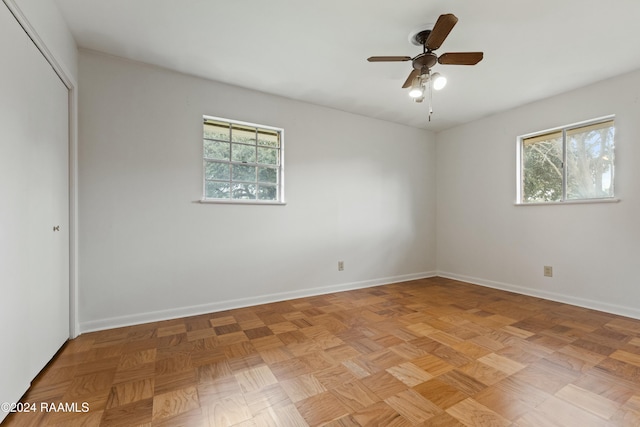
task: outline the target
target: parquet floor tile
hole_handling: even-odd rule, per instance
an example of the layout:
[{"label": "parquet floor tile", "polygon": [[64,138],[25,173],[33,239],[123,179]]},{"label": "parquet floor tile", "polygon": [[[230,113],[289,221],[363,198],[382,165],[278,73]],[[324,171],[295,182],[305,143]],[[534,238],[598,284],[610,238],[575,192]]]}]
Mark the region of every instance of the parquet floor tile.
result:
[{"label": "parquet floor tile", "polygon": [[419,424],[428,420],[443,411],[436,405],[428,400],[412,389],[408,389],[385,399],[385,402],[413,424]]},{"label": "parquet floor tile", "polygon": [[569,383],[554,395],[574,405],[600,417],[604,419],[609,419],[618,410],[621,405],[597,394]]},{"label": "parquet floor tile", "polygon": [[410,387],[414,386],[429,380],[433,377],[425,371],[410,362],[406,362],[386,369],[387,372],[391,374],[396,378],[401,381],[406,385]]},{"label": "parquet floor tile", "polygon": [[459,420],[464,424],[468,426],[503,426],[505,427],[510,426],[511,422],[488,408],[482,405],[473,399],[468,398],[447,409],[447,413]]},{"label": "parquet floor tile", "polygon": [[310,397],[314,396],[327,390],[318,380],[316,377],[311,374],[304,374],[294,378],[280,382],[282,387],[293,402],[297,402]]},{"label": "parquet floor tile", "polygon": [[330,421],[338,419],[351,412],[346,406],[342,404],[340,400],[331,393],[327,391],[313,396],[303,400],[295,404],[299,412],[310,426],[316,426],[321,425]]},{"label": "parquet floor tile", "polygon": [[428,400],[438,406],[442,409],[446,409],[455,404],[467,398],[466,394],[455,387],[436,378],[425,382],[412,388]]},{"label": "parquet floor tile", "polygon": [[640,321],[615,315],[437,277],[427,279],[304,298],[86,334],[68,342],[33,382],[22,402],[88,405],[88,410],[43,411],[10,414],[2,426],[143,426],[147,427],[376,426],[514,426],[640,426]]},{"label": "parquet floor tile", "polygon": [[395,394],[408,389],[406,385],[387,372],[383,371],[372,375],[367,376],[360,381],[376,394],[381,399],[385,399]]}]

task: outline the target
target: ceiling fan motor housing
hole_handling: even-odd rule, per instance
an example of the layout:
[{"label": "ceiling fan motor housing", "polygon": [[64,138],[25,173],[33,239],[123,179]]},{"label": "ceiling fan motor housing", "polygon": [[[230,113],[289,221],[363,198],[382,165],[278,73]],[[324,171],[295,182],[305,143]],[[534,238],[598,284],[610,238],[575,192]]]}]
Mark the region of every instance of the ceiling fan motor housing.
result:
[{"label": "ceiling fan motor housing", "polygon": [[413,68],[417,70],[422,72],[423,70],[432,68],[438,61],[438,57],[435,53],[431,52],[427,52],[417,55],[412,61]]}]

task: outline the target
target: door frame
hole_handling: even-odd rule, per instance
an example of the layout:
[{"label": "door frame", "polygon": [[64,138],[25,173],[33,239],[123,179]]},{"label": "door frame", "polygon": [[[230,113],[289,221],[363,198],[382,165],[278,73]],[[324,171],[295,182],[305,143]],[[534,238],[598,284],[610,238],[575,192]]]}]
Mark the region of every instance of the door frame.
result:
[{"label": "door frame", "polygon": [[43,40],[14,0],[3,0],[3,2],[49,64],[68,90],[69,139],[68,143],[69,163],[69,246],[69,336],[72,340],[80,334],[78,314],[78,206],[78,157],[77,152],[78,106],[77,83],[73,76],[48,48]]}]

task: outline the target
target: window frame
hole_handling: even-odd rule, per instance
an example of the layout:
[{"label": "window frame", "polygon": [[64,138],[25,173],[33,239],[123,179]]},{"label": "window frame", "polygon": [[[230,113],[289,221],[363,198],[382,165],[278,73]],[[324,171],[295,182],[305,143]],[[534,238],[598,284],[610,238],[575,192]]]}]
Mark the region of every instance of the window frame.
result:
[{"label": "window frame", "polygon": [[[615,190],[615,114],[605,116],[540,131],[530,133],[518,136],[516,146],[516,206],[579,204],[619,202],[620,199],[615,196]],[[613,151],[613,159],[611,177],[612,195],[607,197],[574,199],[567,198],[567,133],[579,129],[586,128],[613,121],[614,132]],[[560,200],[556,201],[536,201],[528,202],[524,200],[524,144],[525,140],[554,134],[559,133],[561,137],[562,151],[562,196]]]},{"label": "window frame", "polygon": [[[203,115],[201,123],[202,128],[201,135],[202,185],[202,196],[200,203],[229,204],[270,205],[285,205],[284,178],[284,129],[282,128],[208,115]],[[246,164],[257,168],[261,167],[270,167],[273,165],[258,163],[258,158],[253,162],[245,162],[233,160],[233,145],[254,146],[240,141],[233,141],[233,126],[254,128],[256,133],[260,130],[272,131],[278,134],[279,143],[277,160],[276,171],[276,199],[261,199],[257,198],[253,199],[215,198],[208,197],[206,192],[207,182],[213,180],[207,180],[207,161],[213,161],[231,166]],[[230,131],[229,141],[225,141],[205,138],[204,131],[204,127],[207,121],[221,122],[229,125]],[[206,140],[225,142],[230,143],[229,160],[217,159],[210,159],[206,157],[205,144]],[[255,144],[256,150],[256,156],[257,156],[259,145],[257,138]],[[233,183],[233,177],[230,172],[228,183]],[[259,185],[260,181],[256,175],[255,185]],[[239,180],[238,182],[253,183],[253,181],[243,181]],[[225,180],[219,180],[221,183]]]}]

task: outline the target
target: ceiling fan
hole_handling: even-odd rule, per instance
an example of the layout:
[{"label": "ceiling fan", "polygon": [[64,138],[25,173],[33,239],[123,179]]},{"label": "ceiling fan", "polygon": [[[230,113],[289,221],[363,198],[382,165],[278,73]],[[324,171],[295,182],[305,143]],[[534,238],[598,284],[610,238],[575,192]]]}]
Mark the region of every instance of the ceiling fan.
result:
[{"label": "ceiling fan", "polygon": [[483,59],[483,52],[455,52],[445,53],[439,56],[434,51],[440,48],[442,44],[458,21],[457,17],[452,14],[441,14],[432,29],[423,29],[410,34],[410,39],[413,44],[423,46],[423,52],[414,57],[406,56],[373,56],[368,58],[368,62],[391,62],[412,61],[413,69],[406,80],[402,87],[406,88],[411,87],[410,96],[417,102],[422,102],[425,94],[425,84],[429,82],[429,90],[433,85],[437,90],[438,86],[443,86],[442,81],[437,82],[438,73],[431,74],[431,68],[437,64],[450,65],[475,65]]}]

